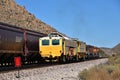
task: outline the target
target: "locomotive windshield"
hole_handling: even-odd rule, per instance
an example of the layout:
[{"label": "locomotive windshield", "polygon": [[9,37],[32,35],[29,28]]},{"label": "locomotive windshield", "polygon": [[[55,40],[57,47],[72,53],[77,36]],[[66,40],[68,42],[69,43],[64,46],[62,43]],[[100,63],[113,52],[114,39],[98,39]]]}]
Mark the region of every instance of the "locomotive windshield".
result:
[{"label": "locomotive windshield", "polygon": [[42,45],[49,45],[49,40],[42,40]]},{"label": "locomotive windshield", "polygon": [[52,45],[59,45],[59,40],[53,39],[52,41]]}]

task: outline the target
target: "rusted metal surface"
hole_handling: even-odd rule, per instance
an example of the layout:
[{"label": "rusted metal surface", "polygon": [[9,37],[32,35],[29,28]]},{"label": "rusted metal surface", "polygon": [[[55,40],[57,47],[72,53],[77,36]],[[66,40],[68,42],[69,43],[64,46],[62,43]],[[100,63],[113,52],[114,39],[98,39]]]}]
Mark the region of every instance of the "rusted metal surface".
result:
[{"label": "rusted metal surface", "polygon": [[27,56],[27,58],[32,59],[31,57],[33,56],[34,53],[34,58],[36,54],[36,58],[37,57],[39,53],[38,54],[39,50],[39,38],[47,35],[46,34],[41,33],[25,29],[23,29],[18,27],[3,23],[0,22],[0,63],[5,62],[9,62],[11,58],[12,61],[14,57],[19,55],[20,56]]},{"label": "rusted metal surface", "polygon": [[86,43],[84,42],[80,42],[80,52],[84,52],[82,53],[86,52]]},{"label": "rusted metal surface", "polygon": [[66,46],[71,47],[76,47],[77,46],[77,42],[72,40],[65,40],[66,44]]},{"label": "rusted metal surface", "polygon": [[97,47],[89,45],[87,45],[87,48],[86,48],[89,53],[94,53],[94,54],[99,52],[100,49]]}]

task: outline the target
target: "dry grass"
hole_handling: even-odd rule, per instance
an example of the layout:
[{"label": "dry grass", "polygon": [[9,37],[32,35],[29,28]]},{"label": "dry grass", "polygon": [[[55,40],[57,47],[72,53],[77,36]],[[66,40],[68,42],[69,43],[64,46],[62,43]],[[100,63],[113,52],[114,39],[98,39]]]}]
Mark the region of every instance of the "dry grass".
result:
[{"label": "dry grass", "polygon": [[[82,74],[81,72],[79,77],[83,80],[112,80],[110,76],[109,78],[109,75],[108,75],[106,70],[103,69],[93,68],[91,69],[87,71],[87,70],[82,72]],[[84,76],[84,77],[83,78],[83,76]]]},{"label": "dry grass", "polygon": [[111,74],[113,80],[120,80],[120,69],[118,72],[117,70],[115,71]]},{"label": "dry grass", "polygon": [[100,69],[92,69],[91,72],[89,72],[87,79],[88,80],[111,80],[111,79],[107,73],[107,71],[103,69],[98,70]]},{"label": "dry grass", "polygon": [[78,77],[82,80],[120,80],[120,55],[116,55],[118,56],[110,57],[108,62],[105,64],[100,65],[93,68],[89,70],[85,70],[78,75]]}]

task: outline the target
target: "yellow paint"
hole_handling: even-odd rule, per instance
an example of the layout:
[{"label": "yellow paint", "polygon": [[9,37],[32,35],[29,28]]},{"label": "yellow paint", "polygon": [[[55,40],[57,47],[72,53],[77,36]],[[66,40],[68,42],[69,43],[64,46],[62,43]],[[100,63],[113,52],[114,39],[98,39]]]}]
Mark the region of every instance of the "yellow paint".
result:
[{"label": "yellow paint", "polygon": [[50,57],[50,55],[53,57],[61,56],[61,52],[59,51],[62,51],[62,47],[60,46],[41,46],[40,49],[41,53],[40,53],[42,57]]},{"label": "yellow paint", "polygon": [[78,47],[78,52],[80,52],[80,42],[79,41],[77,42],[78,46],[77,49]]},{"label": "yellow paint", "polygon": [[73,51],[74,55],[73,53],[74,57],[76,54],[76,46],[74,49],[74,53]]},{"label": "yellow paint", "polygon": [[66,45],[65,41],[63,42],[64,44],[63,48],[64,47],[63,51],[64,50],[63,54],[64,53],[65,56],[66,54],[66,46],[64,45]]},{"label": "yellow paint", "polygon": [[86,54],[87,53],[86,50],[86,44],[85,42],[84,47],[82,46],[84,49],[84,51],[82,51],[80,50],[81,46],[81,42],[79,40],[79,45],[78,49],[79,47],[78,52],[78,56],[79,58],[83,58]]},{"label": "yellow paint", "polygon": [[52,43],[52,39],[48,39],[50,40],[50,45],[46,46],[43,46],[41,45],[42,41],[41,39],[40,42],[39,46],[41,47],[39,47],[40,49],[39,48],[40,52],[39,52],[42,57],[48,57],[49,59],[50,55],[54,58],[54,57],[58,57],[61,56],[62,50],[62,39],[60,39],[60,45],[51,45]]},{"label": "yellow paint", "polygon": [[[47,45],[42,46],[41,43],[42,45],[42,41],[40,38],[39,43],[39,47],[40,45],[39,50],[40,55],[44,58],[45,57],[49,58],[51,55],[54,59],[54,57],[60,57],[62,53],[65,55],[69,54],[70,53],[69,48],[71,47],[66,46],[66,40],[62,39],[63,38],[58,39],[60,40],[60,44],[58,45],[52,45],[52,39],[49,39],[50,43],[50,45],[46,46]],[[80,51],[81,43],[79,40],[77,43],[78,45],[79,46],[74,48],[74,52],[73,56],[76,56],[78,52],[79,59],[80,58],[81,58],[85,56],[86,54],[86,44],[84,44],[84,51]],[[71,57],[71,54],[70,55]]]}]

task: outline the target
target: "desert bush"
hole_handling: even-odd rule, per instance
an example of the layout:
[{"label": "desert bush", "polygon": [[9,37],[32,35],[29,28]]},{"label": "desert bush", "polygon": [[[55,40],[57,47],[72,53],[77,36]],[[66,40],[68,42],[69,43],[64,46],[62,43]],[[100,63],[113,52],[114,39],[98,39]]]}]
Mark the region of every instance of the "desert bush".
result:
[{"label": "desert bush", "polygon": [[107,63],[111,65],[118,64],[120,64],[120,55],[116,55],[116,56],[109,57],[109,59]]},{"label": "desert bush", "polygon": [[115,70],[119,70],[119,66],[117,65],[108,65],[103,67],[105,68],[103,69],[107,69],[105,70],[110,74],[114,72]]},{"label": "desert bush", "polygon": [[108,75],[106,70],[104,69],[98,69],[94,68],[91,70],[90,71],[86,80],[111,80],[110,76]]},{"label": "desert bush", "polygon": [[82,80],[86,80],[86,76],[88,75],[88,70],[86,69],[84,70],[80,73],[79,73],[78,77]]},{"label": "desert bush", "polygon": [[107,74],[107,71],[105,69],[93,68],[89,70],[84,70],[83,72],[79,74],[79,78],[82,80],[112,80],[109,74]]},{"label": "desert bush", "polygon": [[78,77],[82,80],[120,80],[120,55],[117,55],[113,56],[109,58],[107,63],[106,64],[102,64],[98,66],[95,66],[95,67],[88,70],[84,70],[83,72],[79,73],[79,76]]},{"label": "desert bush", "polygon": [[120,80],[120,70],[117,70],[115,71],[111,74],[113,80]]}]

